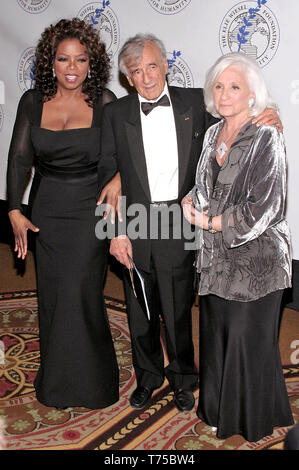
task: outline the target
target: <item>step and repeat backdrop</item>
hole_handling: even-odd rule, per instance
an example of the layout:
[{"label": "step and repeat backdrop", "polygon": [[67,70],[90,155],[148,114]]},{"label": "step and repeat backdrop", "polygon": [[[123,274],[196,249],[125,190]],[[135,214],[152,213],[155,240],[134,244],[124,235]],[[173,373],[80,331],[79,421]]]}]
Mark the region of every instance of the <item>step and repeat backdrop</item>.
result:
[{"label": "step and repeat backdrop", "polygon": [[[119,98],[127,93],[120,79],[117,67],[117,58],[120,47],[127,38],[139,32],[152,32],[165,42],[169,64],[168,84],[184,87],[203,87],[206,71],[221,54],[239,50],[255,58],[262,69],[272,94],[279,107],[287,145],[288,163],[288,194],[287,217],[291,228],[293,241],[293,258],[299,261],[299,219],[298,215],[299,191],[299,155],[298,151],[299,107],[299,67],[298,38],[299,0],[250,0],[246,1],[230,0],[104,0],[96,2],[84,0],[0,0],[0,147],[1,151],[0,166],[0,199],[6,200],[6,178],[7,156],[17,105],[21,95],[34,85],[34,55],[36,44],[44,28],[62,18],[78,17],[92,24],[105,42],[113,64],[112,76],[109,87]],[[28,187],[24,197],[24,204],[28,199]]]}]

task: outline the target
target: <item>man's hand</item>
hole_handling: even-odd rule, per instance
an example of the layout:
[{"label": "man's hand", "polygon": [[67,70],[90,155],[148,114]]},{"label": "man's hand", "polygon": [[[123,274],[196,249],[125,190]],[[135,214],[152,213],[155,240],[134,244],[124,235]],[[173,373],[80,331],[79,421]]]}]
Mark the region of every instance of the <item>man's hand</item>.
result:
[{"label": "man's hand", "polygon": [[129,261],[128,254],[133,259],[132,245],[130,240],[127,236],[123,235],[122,235],[112,239],[110,245],[110,254],[114,256],[118,261],[124,265],[129,269],[132,267],[130,260]]},{"label": "man's hand", "polygon": [[120,173],[118,172],[112,179],[103,189],[97,202],[97,206],[103,203],[106,198],[107,209],[104,213],[104,219],[106,219],[110,212],[110,219],[112,224],[116,223],[115,222],[115,213],[117,212],[119,220],[122,221],[121,208],[121,182]]},{"label": "man's hand", "polygon": [[30,220],[23,215],[20,210],[16,209],[9,212],[9,218],[11,223],[15,238],[15,246],[14,251],[18,251],[18,258],[25,259],[27,252],[27,230],[31,230],[34,232],[38,232],[39,228],[33,225]]},{"label": "man's hand", "polygon": [[276,126],[279,132],[283,131],[283,127],[280,119],[275,109],[271,108],[267,108],[261,113],[252,120],[252,122],[258,126],[258,127],[262,125],[271,126]]}]

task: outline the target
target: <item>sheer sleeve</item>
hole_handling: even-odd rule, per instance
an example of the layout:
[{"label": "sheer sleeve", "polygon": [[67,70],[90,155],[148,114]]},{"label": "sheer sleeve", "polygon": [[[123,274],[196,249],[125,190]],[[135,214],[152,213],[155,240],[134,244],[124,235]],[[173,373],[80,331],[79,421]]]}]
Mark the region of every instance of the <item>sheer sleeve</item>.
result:
[{"label": "sheer sleeve", "polygon": [[103,114],[101,133],[102,137],[101,140],[101,153],[98,165],[98,197],[105,186],[115,175],[118,172],[117,155],[111,117],[109,112],[110,106],[106,106],[108,107],[104,107]]},{"label": "sheer sleeve", "polygon": [[[101,143],[101,156],[99,160],[98,169],[98,180],[99,184],[98,188],[97,199],[105,186],[113,177],[118,171],[115,156],[115,152],[110,150],[111,146],[112,146],[114,141],[114,137],[112,129],[111,122],[105,110],[105,106],[104,105],[102,120],[101,136],[102,134]],[[117,100],[117,99],[114,93],[108,89],[104,89],[103,94],[103,105],[109,104]],[[108,151],[108,157],[106,155]]]},{"label": "sheer sleeve", "polygon": [[108,89],[104,89],[103,92],[102,100],[102,104],[105,105],[109,103],[117,100],[116,96],[115,95],[112,91]]},{"label": "sheer sleeve", "polygon": [[222,215],[222,231],[224,242],[229,249],[243,244],[258,237],[267,229],[275,225],[283,219],[285,210],[286,190],[286,164],[285,147],[283,135],[277,131],[275,127],[264,127],[260,129],[257,140],[253,149],[253,158],[247,176],[249,183],[248,195],[246,201],[228,208]]},{"label": "sheer sleeve", "polygon": [[8,157],[7,183],[8,199],[8,210],[18,209],[22,210],[21,202],[29,171],[33,165],[34,159],[34,150],[32,145],[30,132],[33,118],[33,100],[34,94],[32,90],[29,90],[22,96],[19,103],[11,140]]}]

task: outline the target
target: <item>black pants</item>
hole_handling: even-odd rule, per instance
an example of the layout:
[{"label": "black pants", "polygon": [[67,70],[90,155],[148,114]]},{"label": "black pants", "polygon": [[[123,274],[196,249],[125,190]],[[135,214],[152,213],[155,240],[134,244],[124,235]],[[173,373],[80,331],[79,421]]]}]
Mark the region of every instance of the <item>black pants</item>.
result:
[{"label": "black pants", "polygon": [[278,341],[278,331],[282,291],[277,291],[255,301],[247,302],[229,301],[213,295],[201,296],[200,301],[200,386],[199,404],[197,414],[205,423],[218,428],[217,436],[223,439],[235,434],[241,434],[247,441],[256,441],[267,435],[272,435],[274,426],[287,426],[293,424],[293,420],[282,370]]},{"label": "black pants", "polygon": [[[140,293],[135,299],[127,270],[125,277],[125,287],[127,300],[129,325],[131,337],[133,357],[133,363],[136,373],[137,385],[157,388],[162,385],[166,376],[172,389],[180,388],[194,390],[198,381],[198,376],[194,362],[194,351],[192,339],[192,327],[191,310],[193,298],[193,264],[194,256],[193,252],[185,251],[183,240],[173,240],[151,240],[151,264],[149,273],[142,272],[146,280],[146,289],[149,300],[151,319],[148,321]],[[159,313],[163,318],[166,330],[166,346],[169,364],[165,369],[164,365],[164,356],[160,336],[160,324]]]}]

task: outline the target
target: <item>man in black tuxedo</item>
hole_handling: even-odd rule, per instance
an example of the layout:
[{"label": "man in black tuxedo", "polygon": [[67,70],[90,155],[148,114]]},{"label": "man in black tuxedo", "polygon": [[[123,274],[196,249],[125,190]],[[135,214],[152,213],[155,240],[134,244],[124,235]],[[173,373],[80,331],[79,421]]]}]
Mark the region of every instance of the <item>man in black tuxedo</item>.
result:
[{"label": "man in black tuxedo", "polygon": [[[193,390],[197,387],[198,374],[194,364],[194,354],[192,338],[191,310],[193,297],[194,261],[194,251],[186,249],[186,240],[182,229],[179,237],[171,236],[174,226],[173,219],[169,219],[170,237],[150,235],[150,224],[156,212],[167,213],[169,206],[175,207],[176,215],[182,215],[180,202],[193,186],[197,164],[201,151],[204,134],[207,128],[216,121],[205,109],[202,89],[187,89],[168,86],[166,80],[168,69],[165,49],[161,41],[151,35],[138,35],[125,42],[119,55],[119,68],[137,93],[126,96],[106,106],[103,113],[101,158],[99,164],[99,179],[101,189],[119,170],[121,178],[122,193],[126,198],[127,208],[137,203],[146,209],[148,216],[143,223],[147,226],[148,232],[145,238],[143,227],[139,227],[144,236],[132,240],[126,233],[111,239],[110,252],[127,268],[131,267],[130,256],[146,278],[151,317],[149,322],[139,298],[134,296],[127,270],[125,277],[125,287],[134,366],[136,374],[137,386],[130,399],[131,406],[137,409],[143,408],[149,400],[154,390],[162,385],[166,376],[174,393],[174,403],[180,411],[192,410],[194,403]],[[163,318],[166,331],[166,345],[169,364],[164,369],[164,356],[161,344],[159,313]],[[159,101],[159,106],[151,104]]]}]

